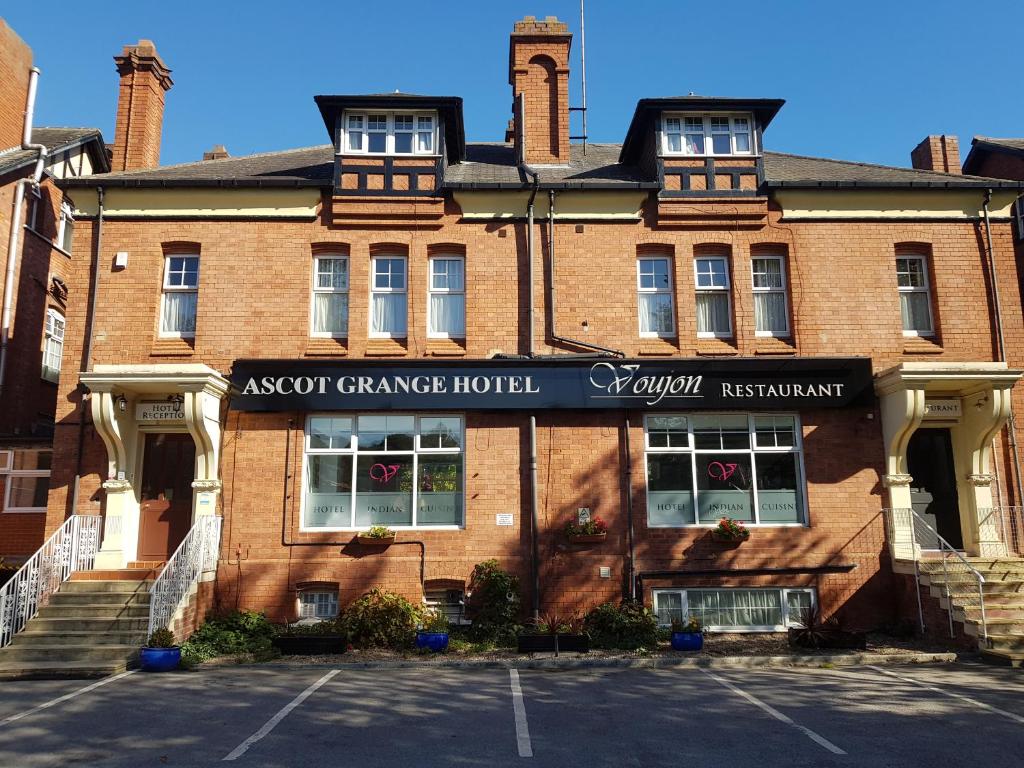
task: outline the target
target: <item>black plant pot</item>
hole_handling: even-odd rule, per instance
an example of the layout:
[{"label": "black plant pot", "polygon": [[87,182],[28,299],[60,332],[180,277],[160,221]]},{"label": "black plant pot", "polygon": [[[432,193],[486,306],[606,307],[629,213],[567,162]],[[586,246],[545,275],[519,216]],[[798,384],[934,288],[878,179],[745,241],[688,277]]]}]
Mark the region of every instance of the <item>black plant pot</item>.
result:
[{"label": "black plant pot", "polygon": [[517,640],[517,650],[521,653],[564,652],[589,653],[589,636],[581,634],[567,634],[563,633],[556,636],[548,634],[540,635],[518,635]]},{"label": "black plant pot", "polygon": [[280,635],[272,639],[273,645],[284,655],[315,655],[338,654],[344,653],[346,649],[346,638],[339,635]]}]

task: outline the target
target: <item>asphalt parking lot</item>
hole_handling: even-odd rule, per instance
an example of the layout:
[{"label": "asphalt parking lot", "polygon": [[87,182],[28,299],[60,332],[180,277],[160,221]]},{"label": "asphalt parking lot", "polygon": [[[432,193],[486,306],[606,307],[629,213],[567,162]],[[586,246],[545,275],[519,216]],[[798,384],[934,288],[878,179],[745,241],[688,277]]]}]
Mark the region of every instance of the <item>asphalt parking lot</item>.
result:
[{"label": "asphalt parking lot", "polygon": [[1019,671],[968,664],[822,669],[602,669],[538,670],[413,668],[383,670],[314,668],[235,667],[159,675],[129,674],[101,681],[21,681],[0,683],[0,764],[21,767],[78,765],[99,766],[473,766],[745,766],[1020,766],[1024,760],[1024,677]]}]

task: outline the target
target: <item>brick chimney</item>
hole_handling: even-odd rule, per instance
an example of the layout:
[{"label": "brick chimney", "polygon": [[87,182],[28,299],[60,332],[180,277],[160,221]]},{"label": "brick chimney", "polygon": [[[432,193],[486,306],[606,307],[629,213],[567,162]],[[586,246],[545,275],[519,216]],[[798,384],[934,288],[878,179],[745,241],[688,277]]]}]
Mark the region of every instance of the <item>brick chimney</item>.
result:
[{"label": "brick chimney", "polygon": [[203,154],[203,161],[211,160],[224,159],[230,157],[228,152],[223,144],[218,144]]},{"label": "brick chimney", "polygon": [[510,39],[509,81],[513,89],[513,110],[516,127],[514,139],[517,153],[521,155],[527,164],[569,164],[569,106],[568,102],[569,54],[572,37],[566,24],[551,15],[541,22],[531,15],[522,20],[516,22]]},{"label": "brick chimney", "polygon": [[114,57],[120,77],[120,82],[114,144],[112,150],[112,172],[156,167],[159,163],[165,94],[173,85],[169,70],[160,58],[152,41],[142,39],[135,45],[125,46],[122,54]]},{"label": "brick chimney", "polygon": [[912,167],[916,169],[935,171],[953,174],[962,174],[959,152],[958,140],[957,136],[939,135],[930,135],[912,150],[911,155]]}]

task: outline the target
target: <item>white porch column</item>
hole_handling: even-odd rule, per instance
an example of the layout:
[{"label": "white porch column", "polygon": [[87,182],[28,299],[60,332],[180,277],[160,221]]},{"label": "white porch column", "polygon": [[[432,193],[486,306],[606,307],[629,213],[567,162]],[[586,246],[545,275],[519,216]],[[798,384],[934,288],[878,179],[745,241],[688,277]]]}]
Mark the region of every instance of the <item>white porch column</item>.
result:
[{"label": "white porch column", "polygon": [[135,486],[135,464],[136,432],[130,408],[120,409],[115,395],[110,391],[94,391],[91,396],[91,407],[94,424],[107,449],[108,459],[107,478],[102,485],[106,495],[105,518],[101,543],[95,562],[96,569],[120,569],[137,557],[139,503]]},{"label": "white porch column", "polygon": [[991,485],[994,479],[991,468],[992,441],[1009,418],[1011,405],[1011,385],[1004,382],[998,382],[991,386],[963,398],[962,434],[964,457],[963,464],[970,468],[964,480],[967,484],[964,495],[967,509],[961,511],[969,516],[965,527],[967,534],[966,548],[970,554],[985,557],[1006,557],[1008,550],[1000,535]]},{"label": "white porch column", "polygon": [[915,545],[912,514],[895,510],[911,510],[910,484],[913,478],[907,473],[907,447],[911,437],[923,419],[925,407],[925,392],[923,386],[908,385],[900,376],[885,375],[876,380],[876,391],[880,397],[883,436],[886,453],[886,464],[883,485],[888,489],[890,513],[889,530],[891,554],[894,560],[914,560],[919,558],[920,550]]}]

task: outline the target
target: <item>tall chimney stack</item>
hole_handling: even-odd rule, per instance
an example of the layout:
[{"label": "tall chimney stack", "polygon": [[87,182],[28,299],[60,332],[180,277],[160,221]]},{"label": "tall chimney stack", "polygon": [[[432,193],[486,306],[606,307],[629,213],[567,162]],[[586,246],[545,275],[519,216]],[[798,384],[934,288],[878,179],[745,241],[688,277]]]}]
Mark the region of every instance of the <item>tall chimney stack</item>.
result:
[{"label": "tall chimney stack", "polygon": [[169,70],[160,57],[152,41],[143,39],[135,45],[125,46],[122,55],[114,57],[120,77],[119,93],[112,162],[112,172],[157,167],[159,162],[165,94],[173,85]]},{"label": "tall chimney stack", "polygon": [[912,150],[911,155],[912,167],[919,170],[925,170],[956,174],[962,174],[959,152],[958,137],[949,135],[930,135]]},{"label": "tall chimney stack", "polygon": [[572,36],[566,24],[551,15],[541,22],[531,15],[516,23],[510,38],[509,81],[513,88],[514,138],[517,154],[528,164],[566,165],[570,159],[569,132],[569,54]]}]

